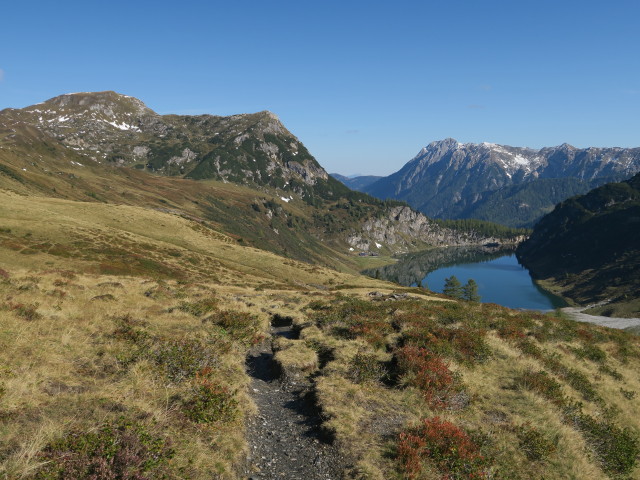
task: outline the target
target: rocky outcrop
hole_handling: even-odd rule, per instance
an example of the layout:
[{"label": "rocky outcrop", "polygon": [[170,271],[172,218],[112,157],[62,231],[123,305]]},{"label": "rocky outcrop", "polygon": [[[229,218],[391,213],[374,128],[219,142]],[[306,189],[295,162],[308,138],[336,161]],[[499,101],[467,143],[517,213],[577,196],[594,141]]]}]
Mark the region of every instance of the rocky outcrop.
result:
[{"label": "rocky outcrop", "polygon": [[[360,229],[351,233],[346,239],[347,243],[353,248],[362,251],[374,251],[385,248],[395,253],[405,252],[415,250],[417,242],[430,246],[460,246],[464,245],[503,244],[505,240],[492,237],[486,237],[474,232],[464,232],[442,227],[422,214],[406,206],[398,206],[388,209],[384,217],[376,218],[371,218],[365,221]],[[517,237],[510,240],[510,244],[514,245],[524,240],[524,237]]]}]

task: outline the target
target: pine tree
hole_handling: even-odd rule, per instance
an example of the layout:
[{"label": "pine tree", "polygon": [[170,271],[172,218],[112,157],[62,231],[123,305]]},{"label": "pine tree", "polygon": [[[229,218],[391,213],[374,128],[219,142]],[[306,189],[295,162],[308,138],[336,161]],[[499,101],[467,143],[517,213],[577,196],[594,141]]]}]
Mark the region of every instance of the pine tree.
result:
[{"label": "pine tree", "polygon": [[445,279],[445,285],[444,283],[443,293],[452,297],[459,299],[463,299],[463,291],[462,286],[460,282],[454,274],[450,277]]},{"label": "pine tree", "polygon": [[474,279],[469,279],[467,283],[462,287],[462,299],[473,302],[479,302],[481,298],[478,293],[478,286]]}]

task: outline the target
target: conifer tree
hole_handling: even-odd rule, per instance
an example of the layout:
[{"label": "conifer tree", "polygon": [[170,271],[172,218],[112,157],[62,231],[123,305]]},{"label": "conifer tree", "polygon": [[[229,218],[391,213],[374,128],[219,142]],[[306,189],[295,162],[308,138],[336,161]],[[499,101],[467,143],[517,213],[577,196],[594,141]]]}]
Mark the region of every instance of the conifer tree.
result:
[{"label": "conifer tree", "polygon": [[450,277],[445,279],[445,285],[444,283],[443,293],[452,297],[459,299],[463,299],[463,291],[462,286],[460,282],[454,274]]},{"label": "conifer tree", "polygon": [[466,284],[462,288],[462,299],[473,302],[479,302],[481,298],[478,293],[478,286],[474,279],[469,279]]}]

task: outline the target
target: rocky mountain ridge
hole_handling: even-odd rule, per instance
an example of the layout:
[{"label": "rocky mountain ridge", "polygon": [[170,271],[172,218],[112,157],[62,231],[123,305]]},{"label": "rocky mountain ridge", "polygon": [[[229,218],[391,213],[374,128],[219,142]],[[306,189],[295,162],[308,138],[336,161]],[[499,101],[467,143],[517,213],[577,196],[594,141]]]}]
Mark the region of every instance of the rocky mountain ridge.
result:
[{"label": "rocky mountain ridge", "polygon": [[11,129],[27,125],[35,127],[88,161],[131,166],[167,175],[198,179],[210,178],[244,184],[268,185],[303,196],[311,194],[308,187],[329,179],[328,175],[309,153],[301,142],[284,127],[276,115],[268,111],[224,117],[209,115],[186,116],[180,115],[159,115],[135,98],[109,91],[105,92],[65,94],[23,109],[7,109],[0,111],[0,122]]},{"label": "rocky mountain ridge", "polygon": [[[511,226],[530,226],[544,213],[551,210],[556,203],[575,193],[583,193],[600,184],[629,177],[640,170],[640,148],[594,148],[578,149],[568,144],[536,150],[529,148],[484,143],[478,144],[458,142],[451,138],[433,142],[424,148],[399,171],[364,188],[363,191],[379,198],[391,198],[404,201],[429,216],[441,218],[476,218],[493,221],[500,221]],[[543,184],[553,178],[555,191],[547,203],[536,198],[537,184]],[[507,223],[501,218],[492,218],[504,206],[513,207],[512,202],[517,199],[515,223]],[[525,195],[516,196],[521,191],[512,191],[505,195],[506,189],[531,184],[530,191]]]}]

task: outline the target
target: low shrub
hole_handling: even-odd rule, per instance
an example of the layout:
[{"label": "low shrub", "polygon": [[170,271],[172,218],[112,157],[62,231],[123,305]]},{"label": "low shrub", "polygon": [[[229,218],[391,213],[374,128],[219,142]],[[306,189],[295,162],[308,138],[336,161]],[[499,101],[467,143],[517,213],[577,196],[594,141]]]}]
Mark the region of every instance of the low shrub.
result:
[{"label": "low shrub", "polygon": [[226,388],[215,384],[205,378],[199,377],[192,396],[183,405],[183,410],[188,419],[196,423],[210,423],[231,421],[235,418],[239,412],[238,407],[238,402],[235,398],[235,395]]},{"label": "low shrub", "polygon": [[594,362],[599,363],[603,363],[606,359],[607,356],[605,352],[597,346],[592,344],[587,344],[583,346],[584,347],[571,349],[576,356],[581,359],[587,359]]},{"label": "low shrub", "polygon": [[218,300],[212,297],[194,302],[182,302],[175,308],[181,311],[188,313],[197,317],[200,317],[211,312],[216,310],[218,305]]},{"label": "low shrub", "polygon": [[406,346],[396,351],[396,358],[399,370],[407,383],[421,390],[428,405],[435,409],[447,407],[454,394],[461,390],[461,386],[457,377],[449,368],[442,358],[421,347]]},{"label": "low shrub", "polygon": [[436,354],[463,362],[469,365],[487,360],[491,354],[491,350],[485,340],[486,330],[471,328],[464,326],[457,328],[450,328],[438,326],[430,322],[424,322],[420,324],[415,324],[403,334],[407,343],[426,348]]},{"label": "low shrub", "polygon": [[625,476],[631,473],[635,467],[640,453],[640,443],[637,433],[627,427],[620,427],[605,419],[599,420],[583,412],[580,404],[569,404],[564,410],[565,419],[581,431],[587,442],[594,449],[603,469],[607,474]]},{"label": "low shrub", "polygon": [[257,317],[246,312],[232,311],[228,309],[223,311],[219,311],[204,319],[202,323],[210,323],[221,328],[224,334],[228,334],[235,340],[251,343],[255,343],[254,340],[259,331],[259,322]]},{"label": "low shrub", "polygon": [[469,434],[456,425],[436,417],[422,420],[419,425],[402,432],[399,437],[397,452],[401,467],[407,478],[412,479],[419,478],[424,468],[425,463],[432,463],[446,479],[481,479],[488,478],[487,470],[490,463],[480,452],[480,448],[474,442]]},{"label": "low shrub", "polygon": [[545,371],[534,372],[530,370],[523,373],[521,377],[517,380],[517,384],[541,395],[552,402],[557,405],[565,405],[565,397],[562,391],[562,385]]},{"label": "low shrub", "polygon": [[10,310],[14,312],[20,317],[28,321],[33,321],[41,319],[42,315],[36,311],[40,304],[36,303],[32,304],[15,303],[9,303],[8,306]]},{"label": "low shrub", "polygon": [[112,334],[117,339],[127,341],[137,345],[143,345],[151,336],[142,328],[147,325],[147,323],[133,318],[131,315],[127,314],[122,316],[113,318],[116,327]]},{"label": "low shrub", "polygon": [[160,366],[168,380],[175,383],[179,383],[183,381],[194,377],[198,372],[207,367],[213,367],[217,365],[219,359],[218,355],[213,346],[205,344],[197,340],[184,339],[180,340],[174,340],[162,343],[150,354],[157,365]]},{"label": "low shrub", "polygon": [[66,436],[47,445],[39,456],[45,465],[32,477],[37,480],[96,479],[141,480],[162,477],[163,466],[174,454],[167,439],[150,434],[146,426],[120,418],[116,423],[102,426],[98,430],[69,432]]},{"label": "low shrub", "polygon": [[348,374],[349,378],[356,383],[378,382],[384,380],[387,376],[387,371],[383,363],[378,360],[375,354],[360,351],[353,356],[349,364],[350,368]]},{"label": "low shrub", "polygon": [[624,379],[623,375],[617,370],[607,365],[604,364],[599,366],[598,371],[600,372],[608,375],[614,379],[618,381],[623,381]]},{"label": "low shrub", "polygon": [[520,448],[529,460],[534,461],[539,461],[544,459],[555,452],[557,448],[557,439],[554,441],[549,440],[546,436],[537,429],[528,423],[515,427],[516,434],[519,440]]}]

